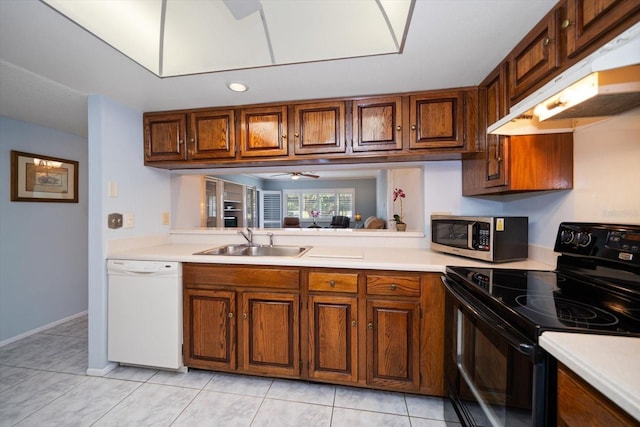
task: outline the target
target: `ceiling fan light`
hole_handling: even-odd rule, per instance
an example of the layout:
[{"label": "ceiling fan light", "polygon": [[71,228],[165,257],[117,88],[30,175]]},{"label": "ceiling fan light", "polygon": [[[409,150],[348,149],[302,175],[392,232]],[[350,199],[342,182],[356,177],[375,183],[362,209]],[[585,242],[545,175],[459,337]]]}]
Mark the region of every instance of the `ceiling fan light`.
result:
[{"label": "ceiling fan light", "polygon": [[231,82],[227,83],[227,87],[231,90],[235,92],[244,92],[248,90],[248,86],[242,82],[234,81],[235,82]]}]

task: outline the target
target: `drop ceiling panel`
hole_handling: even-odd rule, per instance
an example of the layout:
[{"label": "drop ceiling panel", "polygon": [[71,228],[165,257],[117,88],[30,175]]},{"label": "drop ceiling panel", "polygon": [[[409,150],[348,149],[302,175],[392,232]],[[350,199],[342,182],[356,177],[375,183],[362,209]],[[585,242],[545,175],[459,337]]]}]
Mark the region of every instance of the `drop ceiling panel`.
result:
[{"label": "drop ceiling panel", "polygon": [[162,5],[162,0],[147,0],[143,1],[133,0],[103,1],[53,0],[42,0],[81,26],[154,73],[158,73],[159,64],[160,28]]},{"label": "drop ceiling panel", "polygon": [[375,1],[352,0],[313,2],[290,0],[263,0],[263,7],[277,63],[292,63],[381,54],[397,52],[397,48],[382,12]]},{"label": "drop ceiling panel", "polygon": [[259,13],[254,13],[240,20],[236,20],[222,1],[202,1],[197,3],[186,1],[167,1],[163,63],[162,74],[166,76],[200,73],[205,71],[238,69],[272,65],[267,42]]}]

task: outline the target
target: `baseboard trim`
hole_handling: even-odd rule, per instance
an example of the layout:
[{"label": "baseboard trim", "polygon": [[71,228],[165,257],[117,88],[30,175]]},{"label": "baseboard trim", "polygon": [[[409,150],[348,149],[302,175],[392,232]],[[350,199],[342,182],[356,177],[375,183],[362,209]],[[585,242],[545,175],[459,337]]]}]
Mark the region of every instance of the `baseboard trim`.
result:
[{"label": "baseboard trim", "polygon": [[118,365],[117,363],[109,362],[106,366],[100,369],[92,368],[88,368],[86,372],[87,376],[103,377],[104,376],[117,367]]},{"label": "baseboard trim", "polygon": [[64,318],[45,325],[29,331],[7,339],[0,342],[0,347],[2,347],[29,336],[39,333],[57,326],[61,324],[77,318],[84,316],[88,314],[88,310],[86,310],[81,312]]}]

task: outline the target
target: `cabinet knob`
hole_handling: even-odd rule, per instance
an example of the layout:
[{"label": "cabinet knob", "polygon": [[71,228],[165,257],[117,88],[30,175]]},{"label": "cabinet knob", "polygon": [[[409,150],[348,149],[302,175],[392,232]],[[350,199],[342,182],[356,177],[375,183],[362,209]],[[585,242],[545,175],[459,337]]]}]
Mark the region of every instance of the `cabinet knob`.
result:
[{"label": "cabinet knob", "polygon": [[284,133],[282,136],[283,139],[286,139],[287,137],[286,133],[285,135]]},{"label": "cabinet knob", "polygon": [[243,313],[242,317],[244,318],[242,319],[247,319],[247,314],[245,313]]},{"label": "cabinet knob", "polygon": [[372,329],[373,327],[373,323],[371,322],[370,321],[367,325],[368,329]]},{"label": "cabinet knob", "polygon": [[233,318],[233,314],[231,311],[229,314],[228,312],[228,317],[231,318]]},{"label": "cabinet knob", "polygon": [[294,135],[297,139],[299,137],[299,133],[297,132],[295,132]]},{"label": "cabinet knob", "polygon": [[411,130],[416,130],[416,125],[415,124],[411,126]]},{"label": "cabinet knob", "polygon": [[355,327],[357,324],[356,320],[352,320],[351,324]]},{"label": "cabinet knob", "polygon": [[565,19],[561,24],[561,27],[563,30],[566,29],[572,25],[573,25],[573,21],[572,23],[569,19]]},{"label": "cabinet knob", "polygon": [[329,283],[330,287],[335,287],[336,283],[335,280],[331,280]]},{"label": "cabinet knob", "polygon": [[553,40],[547,37],[543,40],[543,45],[546,46],[548,46],[552,41]]},{"label": "cabinet knob", "polygon": [[397,289],[397,285],[394,283],[390,285],[391,290],[395,291]]},{"label": "cabinet knob", "polygon": [[399,124],[396,128],[397,131],[401,131],[401,127]]}]

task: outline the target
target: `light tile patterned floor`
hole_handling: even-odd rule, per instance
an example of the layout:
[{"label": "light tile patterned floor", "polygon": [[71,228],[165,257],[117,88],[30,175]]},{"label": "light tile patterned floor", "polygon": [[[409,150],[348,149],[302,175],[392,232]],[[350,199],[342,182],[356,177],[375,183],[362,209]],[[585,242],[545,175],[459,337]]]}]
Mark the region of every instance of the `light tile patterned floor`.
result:
[{"label": "light tile patterned floor", "polygon": [[208,426],[297,427],[332,426],[336,427],[379,426],[459,426],[448,403],[442,399],[415,395],[277,379],[272,379],[197,370],[181,373],[130,367],[118,367],[102,378],[86,376],[87,362],[87,320],[84,316],[0,348],[0,426]]}]

